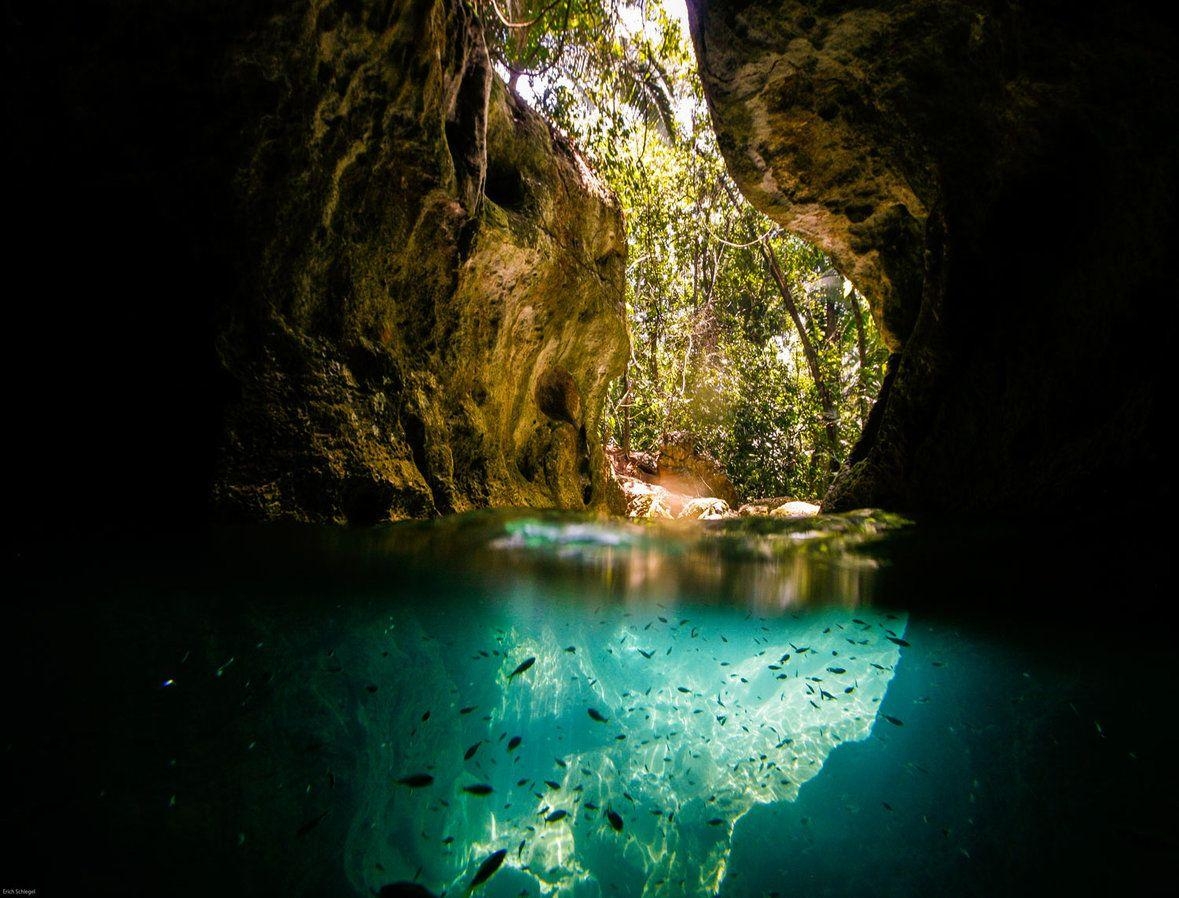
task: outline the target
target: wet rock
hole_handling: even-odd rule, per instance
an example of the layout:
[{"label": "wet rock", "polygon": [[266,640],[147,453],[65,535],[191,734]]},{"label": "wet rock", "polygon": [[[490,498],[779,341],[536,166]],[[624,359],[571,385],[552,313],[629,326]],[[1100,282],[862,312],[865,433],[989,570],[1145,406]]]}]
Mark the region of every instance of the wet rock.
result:
[{"label": "wet rock", "polygon": [[688,0],[689,16],[702,79],[724,158],[741,190],[759,210],[823,248],[864,293],[894,354],[884,388],[861,440],[823,503],[830,510],[875,506],[930,512],[977,510],[1080,510],[1110,500],[1149,471],[1150,489],[1135,492],[1139,505],[1156,505],[1175,492],[1165,433],[1171,376],[1162,357],[1147,347],[1174,344],[1177,318],[1165,311],[1179,223],[1176,213],[1179,79],[1172,29],[1149,3],[949,4],[928,0],[817,5],[799,0]]},{"label": "wet rock", "polygon": [[690,519],[709,520],[720,519],[733,516],[730,506],[724,500],[713,497],[700,497],[692,499],[685,503],[678,516],[679,519]]},{"label": "wet rock", "polygon": [[808,517],[818,514],[821,507],[817,504],[800,501],[790,501],[784,503],[773,509],[769,512],[770,516],[777,517],[793,518]]},{"label": "wet rock", "polygon": [[714,497],[721,499],[730,507],[740,504],[737,492],[720,462],[707,453],[697,442],[693,434],[678,431],[664,434],[657,458],[657,481],[673,492],[681,493],[687,496]]},{"label": "wet rock", "polygon": [[674,519],[675,515],[672,510],[667,493],[663,490],[652,490],[647,492],[637,493],[629,502],[627,508],[627,516],[633,518],[656,519]]}]

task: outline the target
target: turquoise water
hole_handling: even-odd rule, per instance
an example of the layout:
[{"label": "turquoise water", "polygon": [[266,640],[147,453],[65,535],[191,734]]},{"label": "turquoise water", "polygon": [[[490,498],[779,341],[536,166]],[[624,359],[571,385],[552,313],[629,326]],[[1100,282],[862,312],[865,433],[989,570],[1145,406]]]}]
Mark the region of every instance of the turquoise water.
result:
[{"label": "turquoise water", "polygon": [[[485,512],[436,522],[359,530],[269,528],[219,531],[194,539],[26,549],[14,560],[16,589],[9,610],[4,844],[3,885],[109,894],[373,895],[412,882],[434,894],[465,894],[485,861],[503,850],[502,864],[476,890],[489,896],[693,896],[1136,893],[1165,889],[1176,848],[1176,729],[1168,695],[1175,649],[1148,615],[1098,617],[1078,583],[1108,589],[1088,551],[1079,577],[1048,550],[1036,551],[1061,595],[1047,597],[1042,577],[1014,575],[1027,594],[1000,580],[1002,535],[961,544],[879,513],[798,522],[740,521],[661,529],[561,515]],[[1052,613],[1027,614],[1032,595]]]}]

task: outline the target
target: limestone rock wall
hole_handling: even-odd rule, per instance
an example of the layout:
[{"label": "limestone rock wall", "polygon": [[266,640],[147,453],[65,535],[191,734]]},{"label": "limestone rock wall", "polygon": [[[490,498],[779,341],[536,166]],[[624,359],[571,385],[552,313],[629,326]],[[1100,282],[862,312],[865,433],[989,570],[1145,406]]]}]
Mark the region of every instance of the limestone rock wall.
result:
[{"label": "limestone rock wall", "polygon": [[[274,107],[255,121],[251,156],[238,174],[242,230],[255,233],[249,307],[232,309],[218,345],[221,361],[236,387],[215,479],[216,502],[226,511],[244,517],[366,520],[434,514],[490,505],[603,506],[605,461],[596,438],[607,381],[620,374],[628,351],[622,303],[626,236],[618,204],[574,151],[522,102],[509,95],[490,67],[479,24],[460,0],[354,3],[322,0],[275,17],[233,53],[230,74],[246,80],[255,71],[275,93]],[[557,407],[540,395],[553,380],[564,388]]]},{"label": "limestone rock wall", "polygon": [[23,462],[14,488],[17,516],[59,525],[63,520],[140,525],[205,519],[374,521],[496,505],[603,507],[609,494],[597,435],[606,383],[621,372],[628,350],[624,313],[625,230],[618,204],[569,145],[507,91],[492,71],[472,3],[457,0],[68,0],[5,8],[4,107],[10,133],[4,142],[11,234],[6,249],[13,344],[2,360]]},{"label": "limestone rock wall", "polygon": [[[1175,342],[1175,316],[1167,312],[1169,256],[1176,240],[1177,69],[1173,28],[1146,3],[875,2],[819,3],[791,0],[688,0],[690,21],[704,87],[727,164],[744,194],[763,212],[826,249],[871,301],[875,318],[897,354],[865,435],[824,502],[832,510],[879,504],[914,511],[1091,508],[1117,495],[1148,505],[1174,491],[1160,433],[1171,404],[1161,349]],[[1133,488],[1147,476],[1150,490]]]}]

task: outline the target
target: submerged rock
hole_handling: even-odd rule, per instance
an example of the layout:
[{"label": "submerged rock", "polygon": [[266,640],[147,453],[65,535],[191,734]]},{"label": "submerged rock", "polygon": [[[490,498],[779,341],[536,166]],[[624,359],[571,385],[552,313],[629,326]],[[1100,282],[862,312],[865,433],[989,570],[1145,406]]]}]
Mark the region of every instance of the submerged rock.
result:
[{"label": "submerged rock", "polygon": [[[456,895],[472,881],[471,866],[495,850],[514,879],[510,893],[539,889],[550,895],[609,894],[613,883],[626,882],[627,894],[663,898],[703,898],[721,893],[730,862],[734,829],[753,808],[795,801],[838,746],[869,739],[905,650],[887,636],[906,633],[908,617],[859,607],[795,615],[775,596],[773,609],[756,618],[743,609],[684,611],[685,620],[664,619],[660,606],[619,606],[587,618],[584,606],[549,607],[542,620],[497,620],[499,645],[509,659],[524,654],[538,658],[531,676],[508,687],[501,673],[463,686],[489,713],[468,722],[474,733],[493,740],[499,731],[526,732],[532,753],[488,773],[497,791],[512,797],[502,805],[461,800],[441,804],[411,790],[388,793],[385,765],[366,763],[359,772],[345,854],[354,888],[361,895],[372,891],[372,870],[419,870],[421,881]],[[365,759],[417,727],[417,709],[471,676],[467,653],[447,651],[426,620],[400,610],[395,630],[358,627],[348,634],[360,666],[389,670],[381,649],[398,658],[398,700],[369,709],[357,727],[356,752]],[[420,731],[409,751],[437,758],[459,758],[466,735],[459,726]],[[487,609],[468,609],[458,631],[476,638],[491,632]],[[439,781],[449,793],[466,775],[459,766],[439,762]],[[454,836],[454,851],[439,849],[443,833]],[[631,548],[650,564],[651,545]],[[618,633],[642,634],[620,644]],[[388,833],[410,833],[414,838],[390,838]],[[842,674],[829,672],[837,656]]]},{"label": "submerged rock", "polygon": [[1174,492],[1174,466],[1167,464],[1162,424],[1171,405],[1164,357],[1151,349],[1175,342],[1175,316],[1160,311],[1171,293],[1172,248],[1179,243],[1175,203],[1179,74],[1172,29],[1151,4],[948,4],[933,0],[822,5],[794,0],[688,0],[689,18],[705,92],[725,160],[740,189],[759,210],[823,248],[868,297],[885,339],[896,352],[865,433],[823,503],[830,510],[877,506],[929,511],[1088,508],[1150,472],[1151,488],[1137,493],[1140,504],[1156,504]]}]

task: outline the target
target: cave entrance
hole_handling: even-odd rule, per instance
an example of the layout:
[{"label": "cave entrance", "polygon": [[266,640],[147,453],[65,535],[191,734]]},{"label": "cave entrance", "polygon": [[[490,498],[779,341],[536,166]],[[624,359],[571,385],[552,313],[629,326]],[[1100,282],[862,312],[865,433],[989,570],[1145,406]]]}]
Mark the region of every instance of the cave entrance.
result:
[{"label": "cave entrance", "polygon": [[[795,499],[818,503],[862,432],[888,356],[863,297],[823,252],[760,215],[741,196],[724,166],[698,79],[683,0],[520,0],[507,6],[486,3],[489,48],[507,84],[574,140],[619,199],[628,222],[627,313],[633,354],[625,376],[611,387],[599,437],[631,499],[631,514],[680,516],[694,497],[722,500],[728,508],[752,498],[769,510]],[[692,514],[714,514],[718,505],[695,505]]]}]

